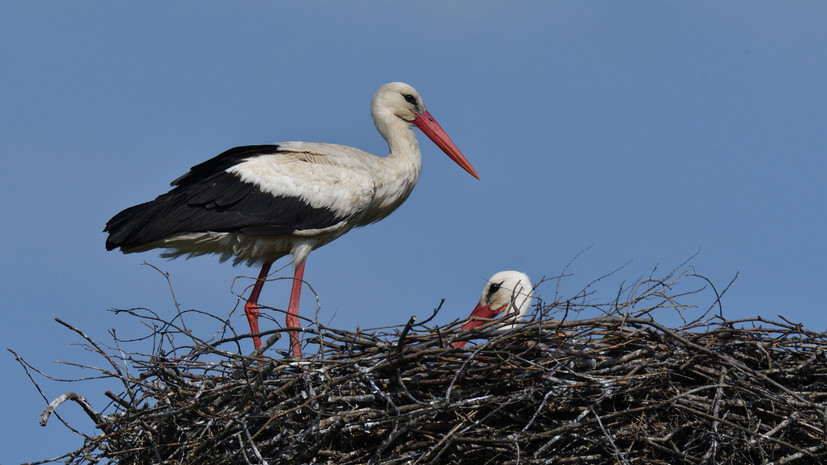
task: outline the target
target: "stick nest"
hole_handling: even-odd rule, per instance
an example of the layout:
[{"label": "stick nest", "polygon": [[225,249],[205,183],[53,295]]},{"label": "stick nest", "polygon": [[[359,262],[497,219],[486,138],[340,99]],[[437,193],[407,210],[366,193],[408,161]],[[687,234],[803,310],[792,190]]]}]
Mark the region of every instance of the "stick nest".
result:
[{"label": "stick nest", "polygon": [[[758,319],[728,321],[714,311],[721,305],[718,294],[704,316],[670,329],[652,319],[654,311],[686,314],[689,306],[678,303],[681,298],[697,297],[696,291],[677,293],[675,280],[646,280],[624,290],[610,304],[594,304],[589,290],[573,298],[537,304],[532,320],[510,331],[498,330],[494,322],[477,331],[460,332],[455,324],[431,327],[425,322],[378,330],[354,332],[317,325],[304,329],[306,348],[318,350],[300,361],[267,349],[263,355],[241,355],[240,345],[251,345],[244,336],[208,341],[198,339],[182,325],[182,317],[167,321],[148,311],[126,311],[151,328],[151,339],[130,342],[153,346],[150,354],[126,352],[118,338],[114,347],[106,347],[80,332],[89,348],[107,359],[101,371],[124,385],[104,415],[85,405],[101,434],[85,438],[82,448],[59,458],[66,463],[179,464],[317,463],[356,464],[471,463],[475,464],[600,463],[678,464],[823,463],[827,460],[827,337],[786,321]],[[66,398],[83,404],[86,400],[72,393],[53,402],[43,420]],[[451,341],[472,339],[465,348],[451,348]],[[582,319],[589,311],[599,316]]]}]

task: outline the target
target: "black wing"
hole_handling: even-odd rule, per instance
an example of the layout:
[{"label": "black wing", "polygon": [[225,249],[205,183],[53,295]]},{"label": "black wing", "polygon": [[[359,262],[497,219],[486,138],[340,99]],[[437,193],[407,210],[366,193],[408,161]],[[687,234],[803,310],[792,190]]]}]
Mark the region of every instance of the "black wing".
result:
[{"label": "black wing", "polygon": [[105,247],[110,250],[120,247],[127,249],[150,243],[176,234],[204,232],[238,232],[254,235],[288,235],[297,230],[326,228],[344,219],[333,210],[325,208],[314,208],[300,198],[274,195],[263,191],[255,184],[243,181],[237,176],[224,170],[252,156],[274,153],[275,146],[247,146],[231,149],[210,160],[195,166],[187,173],[174,181],[175,188],[151,201],[125,209],[107,222],[104,232],[109,232]]}]

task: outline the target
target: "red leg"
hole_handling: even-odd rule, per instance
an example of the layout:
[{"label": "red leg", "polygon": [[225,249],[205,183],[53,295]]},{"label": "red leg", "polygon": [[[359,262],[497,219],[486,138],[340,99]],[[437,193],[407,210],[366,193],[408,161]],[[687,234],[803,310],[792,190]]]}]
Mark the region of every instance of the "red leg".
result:
[{"label": "red leg", "polygon": [[[257,302],[263,286],[269,272],[272,262],[267,262],[262,267],[261,271],[251,292],[250,296],[245,305],[245,311],[250,327],[252,333],[255,334],[259,333],[258,319],[259,315],[258,304]],[[256,336],[252,339],[257,350],[261,344],[260,337]]]},{"label": "red leg", "polygon": [[[300,328],[300,323],[298,316],[298,310],[303,279],[305,260],[296,265],[290,300],[286,317],[286,326],[289,328]],[[298,331],[293,330],[289,332],[290,342],[294,356],[301,359],[301,346],[299,340]]]}]

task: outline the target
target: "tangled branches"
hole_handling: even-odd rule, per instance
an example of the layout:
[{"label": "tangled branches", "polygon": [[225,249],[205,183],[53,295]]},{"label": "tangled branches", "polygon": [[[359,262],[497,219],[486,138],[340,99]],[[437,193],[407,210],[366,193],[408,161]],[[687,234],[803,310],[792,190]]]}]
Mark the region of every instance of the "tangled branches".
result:
[{"label": "tangled branches", "polygon": [[[827,337],[786,321],[753,320],[727,321],[716,315],[671,330],[650,318],[653,311],[667,308],[684,313],[674,282],[651,280],[631,287],[623,299],[596,306],[583,297],[538,305],[533,320],[505,333],[488,324],[479,331],[459,333],[454,325],[428,327],[427,322],[378,331],[349,331],[321,326],[305,330],[308,343],[319,348],[315,356],[305,360],[234,353],[223,349],[237,337],[208,343],[156,316],[131,312],[155,329],[154,339],[170,341],[170,333],[189,335],[187,349],[155,350],[150,355],[115,353],[83,336],[110,364],[102,373],[120,379],[124,386],[107,415],[89,412],[102,434],[86,440],[82,448],[61,458],[69,464],[93,463],[105,459],[121,464],[168,463],[278,463],[395,464],[433,463],[518,464],[551,463],[775,464],[820,462],[827,459]],[[459,338],[473,338],[477,344],[459,350],[448,345]],[[569,320],[569,315],[597,309],[597,317]]]}]

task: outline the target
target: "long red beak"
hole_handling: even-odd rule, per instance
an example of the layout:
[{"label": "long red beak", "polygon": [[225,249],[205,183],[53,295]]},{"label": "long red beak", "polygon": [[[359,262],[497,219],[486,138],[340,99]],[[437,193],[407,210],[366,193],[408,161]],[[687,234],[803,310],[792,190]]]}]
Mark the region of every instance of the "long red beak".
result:
[{"label": "long red beak", "polygon": [[461,328],[462,330],[466,330],[480,326],[486,323],[485,319],[492,319],[503,309],[491,310],[489,305],[482,305],[478,304],[471,313],[468,320]]},{"label": "long red beak", "polygon": [[[469,320],[461,327],[461,330],[466,330],[480,326],[487,322],[486,319],[491,319],[495,317],[507,307],[503,306],[497,309],[493,310],[490,309],[490,305],[485,305],[477,304],[477,305],[469,316]],[[459,341],[451,344],[451,347],[457,348],[462,347],[468,342],[466,341]]]},{"label": "long red beak", "polygon": [[445,132],[427,110],[421,114],[417,114],[413,123],[453,160],[465,170],[477,179],[480,179],[478,174]]}]

